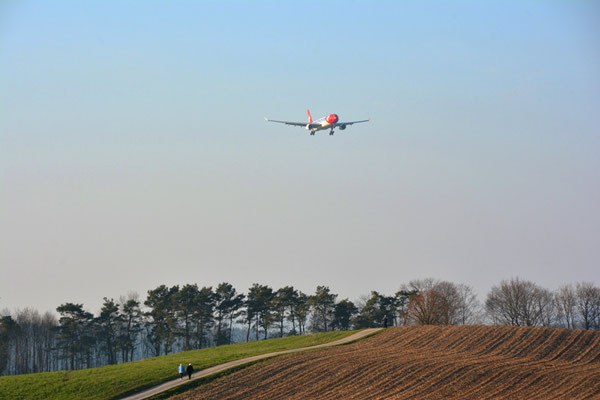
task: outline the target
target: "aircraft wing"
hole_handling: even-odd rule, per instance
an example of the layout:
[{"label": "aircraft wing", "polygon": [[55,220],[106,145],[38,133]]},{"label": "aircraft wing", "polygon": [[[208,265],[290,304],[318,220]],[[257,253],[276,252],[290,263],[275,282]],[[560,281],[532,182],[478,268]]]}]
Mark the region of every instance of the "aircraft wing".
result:
[{"label": "aircraft wing", "polygon": [[275,120],[269,119],[265,117],[265,120],[269,122],[273,122],[282,123],[288,125],[297,126],[301,126],[303,127],[307,125],[309,123],[305,122],[295,122],[285,121]]},{"label": "aircraft wing", "polygon": [[351,125],[357,123],[369,122],[371,120],[369,119],[365,120],[356,121],[346,122],[338,122],[337,121],[336,126],[346,126]]}]

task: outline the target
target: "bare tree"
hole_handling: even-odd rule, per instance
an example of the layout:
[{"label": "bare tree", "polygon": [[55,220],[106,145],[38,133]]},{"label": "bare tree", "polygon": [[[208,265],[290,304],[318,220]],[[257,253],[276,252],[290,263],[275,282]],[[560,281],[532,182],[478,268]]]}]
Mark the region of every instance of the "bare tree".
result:
[{"label": "bare tree", "polygon": [[494,324],[501,324],[519,326],[537,326],[549,324],[551,322],[553,311],[551,297],[551,293],[547,290],[530,281],[525,281],[518,278],[514,278],[509,281],[503,280],[499,286],[494,286],[488,294],[486,301],[486,310]]},{"label": "bare tree", "polygon": [[441,281],[436,284],[433,289],[440,296],[442,300],[439,311],[441,313],[440,323],[451,325],[455,325],[459,323],[459,310],[461,299],[457,285],[451,282],[445,281]]},{"label": "bare tree", "polygon": [[[429,322],[426,323],[443,324],[465,324],[477,322],[480,312],[481,306],[473,289],[469,286],[462,284],[457,284],[447,281],[441,281],[431,278],[410,281],[407,285],[403,285],[401,289],[403,293],[411,294],[409,303],[404,316],[409,318],[404,324]],[[423,295],[417,297],[414,293],[420,293]]]},{"label": "bare tree", "polygon": [[576,305],[579,318],[580,316],[581,324],[583,329],[600,329],[600,289],[589,282],[576,283]]},{"label": "bare tree", "polygon": [[408,291],[419,292],[432,289],[441,281],[433,278],[427,278],[425,279],[419,279],[411,280],[408,284],[404,284],[401,286],[401,290]]},{"label": "bare tree", "polygon": [[576,324],[576,314],[577,298],[575,289],[571,283],[560,287],[554,295],[554,301],[557,313],[557,317],[563,327],[571,329],[575,328]]},{"label": "bare tree", "polygon": [[408,325],[444,325],[448,324],[448,304],[442,295],[434,289],[421,290],[419,293],[411,297],[411,298],[405,312],[404,323]]},{"label": "bare tree", "polygon": [[458,284],[456,288],[458,293],[457,299],[456,314],[457,323],[463,325],[480,323],[481,319],[482,307],[473,288],[470,286],[463,284]]},{"label": "bare tree", "polygon": [[544,288],[540,288],[536,292],[535,299],[536,303],[535,307],[539,312],[539,325],[546,326],[556,326],[557,317],[557,313],[554,300],[554,296],[552,292]]}]

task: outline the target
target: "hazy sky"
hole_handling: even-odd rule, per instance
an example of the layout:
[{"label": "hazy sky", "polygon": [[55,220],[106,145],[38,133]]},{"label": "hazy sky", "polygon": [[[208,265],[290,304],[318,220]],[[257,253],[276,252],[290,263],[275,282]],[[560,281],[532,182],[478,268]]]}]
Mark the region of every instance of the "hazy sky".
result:
[{"label": "hazy sky", "polygon": [[[53,310],[63,302],[79,302],[96,313],[104,296],[115,298],[135,290],[144,298],[147,291],[161,284],[215,285],[226,280],[244,292],[254,281],[278,288],[290,284],[310,294],[319,283],[352,300],[374,289],[389,295],[410,279],[432,277],[473,285],[482,300],[491,286],[516,275],[552,289],[564,283],[587,280],[600,285],[600,4],[596,1],[334,2],[50,1],[1,1],[0,6],[0,308]],[[315,118],[334,112],[343,120],[373,119],[330,136],[322,132],[313,137],[302,129],[264,122],[263,117],[304,121],[308,107]]]}]

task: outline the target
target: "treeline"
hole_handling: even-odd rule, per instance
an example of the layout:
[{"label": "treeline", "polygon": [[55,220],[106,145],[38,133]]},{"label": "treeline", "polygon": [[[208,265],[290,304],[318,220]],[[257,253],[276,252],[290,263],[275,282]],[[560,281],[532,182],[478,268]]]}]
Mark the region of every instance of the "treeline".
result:
[{"label": "treeline", "polygon": [[275,290],[267,285],[255,284],[245,293],[239,293],[230,283],[221,283],[215,288],[190,285],[168,287],[163,285],[148,291],[143,303],[135,293],[116,300],[105,298],[99,314],[95,316],[84,309],[82,304],[66,303],[57,307],[58,317],[51,313],[41,314],[35,310],[27,309],[0,317],[0,375],[87,368],[124,362],[181,351],[237,342],[325,331],[355,329],[380,326],[385,316],[389,325],[462,324],[481,324],[486,323],[506,325],[600,329],[600,289],[589,282],[565,285],[553,292],[530,282],[516,278],[503,281],[488,292],[484,305],[480,303],[471,286],[433,279],[415,280],[400,286],[400,290],[389,296],[373,291],[357,300],[340,299],[325,286],[318,286],[311,296],[289,286]]}]

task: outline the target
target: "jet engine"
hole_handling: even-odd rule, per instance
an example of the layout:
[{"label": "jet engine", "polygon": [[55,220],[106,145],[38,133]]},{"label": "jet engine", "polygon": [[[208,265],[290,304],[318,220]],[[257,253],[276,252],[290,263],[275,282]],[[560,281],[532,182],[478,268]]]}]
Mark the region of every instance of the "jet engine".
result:
[{"label": "jet engine", "polygon": [[346,129],[346,125],[340,125],[337,127],[341,130],[345,130]]}]

